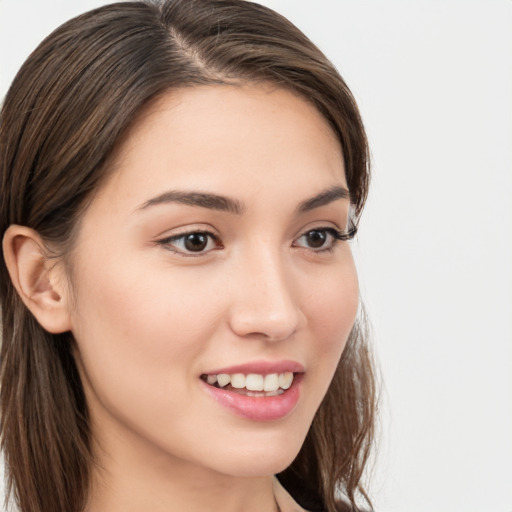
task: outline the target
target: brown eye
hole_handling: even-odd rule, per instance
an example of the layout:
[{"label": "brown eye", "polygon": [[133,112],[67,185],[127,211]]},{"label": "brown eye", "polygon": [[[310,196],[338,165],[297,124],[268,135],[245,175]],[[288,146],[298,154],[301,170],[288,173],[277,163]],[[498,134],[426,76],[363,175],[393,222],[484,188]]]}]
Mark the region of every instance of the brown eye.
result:
[{"label": "brown eye", "polygon": [[335,245],[338,241],[346,239],[344,235],[334,228],[317,228],[305,232],[294,241],[293,246],[305,248],[315,252],[319,252],[332,250]]},{"label": "brown eye", "polygon": [[205,233],[190,233],[184,237],[184,246],[186,250],[193,252],[198,252],[202,251],[207,247],[209,239],[208,235]]},{"label": "brown eye", "polygon": [[328,238],[327,232],[323,230],[312,230],[304,235],[304,240],[309,247],[317,249],[322,247],[326,242]]},{"label": "brown eye", "polygon": [[194,231],[192,232],[186,233],[169,237],[158,241],[158,244],[174,252],[184,256],[200,256],[207,253],[215,249],[222,248],[222,245],[217,236],[212,233],[204,231]]}]

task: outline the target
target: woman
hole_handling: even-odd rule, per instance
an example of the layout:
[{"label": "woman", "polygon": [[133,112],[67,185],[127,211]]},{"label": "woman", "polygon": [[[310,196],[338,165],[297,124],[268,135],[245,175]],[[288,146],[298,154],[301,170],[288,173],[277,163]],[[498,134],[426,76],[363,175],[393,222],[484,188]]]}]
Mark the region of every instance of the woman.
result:
[{"label": "woman", "polygon": [[10,489],[21,512],[36,511],[242,510],[247,511],[356,510],[359,497],[368,499],[360,482],[373,434],[375,395],[372,367],[358,311],[357,277],[348,242],[353,236],[366,198],[369,177],[367,144],[357,107],[345,83],[318,49],[288,21],[263,6],[237,0],[172,0],[161,3],[131,2],[108,5],[67,22],[47,38],[22,66],[5,99],[0,121],[2,266],[1,289],[3,335],[1,376],[2,440]]}]

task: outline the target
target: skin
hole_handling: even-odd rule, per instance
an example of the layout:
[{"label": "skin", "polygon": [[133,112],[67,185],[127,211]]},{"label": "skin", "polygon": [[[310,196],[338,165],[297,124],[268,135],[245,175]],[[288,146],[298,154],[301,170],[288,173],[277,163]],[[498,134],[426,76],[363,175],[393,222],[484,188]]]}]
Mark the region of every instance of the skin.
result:
[{"label": "skin", "polygon": [[[355,318],[358,302],[358,282],[349,242],[335,241],[328,230],[347,231],[349,199],[339,198],[305,212],[298,212],[299,204],[335,186],[347,188],[340,145],[328,123],[311,104],[291,92],[262,85],[206,86],[173,91],[154,103],[136,122],[116,152],[111,175],[95,195],[83,217],[61,293],[69,325],[77,341],[77,360],[91,413],[91,424],[98,464],[95,468],[89,512],[190,511],[221,510],[225,512],[275,510],[271,476],[289,465],[298,452],[334,373]],[[217,402],[205,391],[200,375],[219,368],[254,361],[284,360],[298,361],[305,369],[299,401],[286,417],[271,421],[255,421],[239,416]],[[172,202],[147,203],[168,191],[215,193],[236,200],[243,210],[238,213]],[[188,254],[178,234],[209,231],[215,235],[203,251]],[[305,234],[316,228],[326,236],[325,246],[312,248]]]}]

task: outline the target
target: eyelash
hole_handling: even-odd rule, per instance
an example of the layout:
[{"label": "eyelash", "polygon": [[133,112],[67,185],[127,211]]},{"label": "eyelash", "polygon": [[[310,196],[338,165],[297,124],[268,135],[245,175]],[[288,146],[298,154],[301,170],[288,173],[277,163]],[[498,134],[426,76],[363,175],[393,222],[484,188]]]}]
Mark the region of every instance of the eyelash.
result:
[{"label": "eyelash", "polygon": [[[175,235],[156,241],[157,244],[184,257],[197,257],[202,256],[214,250],[223,248],[220,238],[215,234],[207,230],[195,230]],[[351,241],[355,236],[357,232],[357,227],[353,226],[349,231],[343,232],[331,227],[320,227],[307,230],[294,240],[293,246],[306,249],[315,253],[332,252],[339,241]],[[207,245],[212,240],[217,246],[208,250],[192,251],[187,252],[187,249],[178,249],[172,246],[179,241],[186,242],[185,238],[194,235],[202,235],[208,237]],[[328,234],[332,239],[331,244],[327,247],[321,247],[317,249],[309,247],[304,247],[295,245],[296,241],[315,232]]]},{"label": "eyelash", "polygon": [[305,249],[310,250],[316,253],[328,252],[332,252],[339,241],[348,241],[353,239],[357,232],[357,228],[354,226],[347,232],[343,232],[331,227],[321,227],[310,229],[299,236],[296,240],[300,239],[315,232],[320,233],[326,233],[332,237],[332,243],[327,247],[322,247],[316,250],[312,248],[304,247]]}]

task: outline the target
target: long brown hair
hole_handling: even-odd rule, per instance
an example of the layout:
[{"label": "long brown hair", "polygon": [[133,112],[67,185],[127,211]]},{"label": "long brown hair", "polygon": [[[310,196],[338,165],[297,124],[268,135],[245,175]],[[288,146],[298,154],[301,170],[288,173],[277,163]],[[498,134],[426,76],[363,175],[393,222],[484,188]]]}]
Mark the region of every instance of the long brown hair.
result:
[{"label": "long brown hair", "polygon": [[[72,246],[78,222],[91,196],[109,171],[108,160],[122,136],[148,102],[173,89],[207,84],[268,82],[298,93],[313,103],[331,125],[342,146],[353,211],[353,222],[357,224],[367,195],[369,173],[367,141],[357,106],[346,84],[326,57],[291,23],[270,9],[242,0],[168,0],[159,4],[147,1],[117,3],[91,11],[64,24],[43,41],[18,72],[7,95],[0,116],[0,234],[12,224],[26,225],[39,233],[49,248],[65,256]],[[42,328],[21,301],[9,278],[3,256],[0,263],[0,296],[2,311],[3,337],[1,352],[1,441],[6,460],[8,490],[22,512],[82,512],[87,499],[92,461],[88,409],[73,354],[74,341],[70,332],[54,336]],[[317,413],[301,451],[290,467],[278,476],[287,487],[308,487],[322,499],[328,511],[357,510],[356,499],[368,497],[360,483],[373,435],[376,396],[373,371],[363,322],[356,322],[333,381]]]}]

